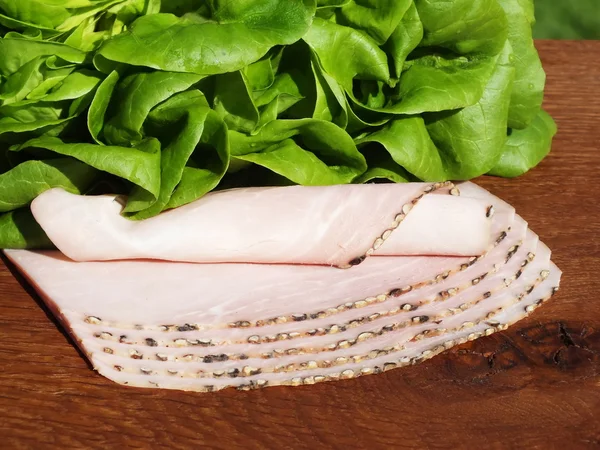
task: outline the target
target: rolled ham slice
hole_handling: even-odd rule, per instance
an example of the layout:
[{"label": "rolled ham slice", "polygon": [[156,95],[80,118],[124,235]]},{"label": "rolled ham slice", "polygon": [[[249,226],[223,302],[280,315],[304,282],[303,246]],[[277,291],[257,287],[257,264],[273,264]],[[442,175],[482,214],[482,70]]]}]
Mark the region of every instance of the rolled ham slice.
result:
[{"label": "rolled ham slice", "polygon": [[[81,238],[78,250],[55,228],[57,247],[79,253],[79,262],[60,252],[5,251],[8,257],[24,273],[100,373],[116,382],[132,386],[177,389],[205,392],[231,387],[244,390],[267,386],[308,384],[358,377],[420,362],[459,344],[500,331],[528,315],[558,290],[561,272],[550,260],[551,252],[511,206],[470,182],[457,186],[438,185],[412,203],[380,249],[392,242],[408,254],[400,255],[372,252],[346,271],[334,266],[360,253],[364,247],[356,246],[342,258],[332,259],[325,240],[305,254],[300,245],[271,250],[270,257],[284,260],[276,264],[261,260],[250,263],[233,261],[215,262],[164,261],[170,255],[152,250],[152,260],[131,254],[123,230],[93,228],[94,217],[104,217],[109,225],[121,222],[120,209],[110,197],[83,198],[56,190],[44,195],[41,205],[49,211],[72,206],[74,216],[84,218],[66,231]],[[476,223],[474,236],[482,236],[480,252],[472,255],[467,243],[424,242],[432,229],[450,229],[460,236],[460,223],[472,214]],[[185,234],[195,205],[187,213],[176,210],[160,216],[161,226],[137,222],[131,227],[157,227],[148,236],[155,235]],[[337,191],[339,211],[348,211],[342,192],[330,187],[316,189],[330,206]],[[373,202],[388,195],[380,185],[357,187],[356,196],[378,193]],[[225,205],[235,204],[235,195],[248,196],[248,189],[215,194],[228,197]],[[429,255],[425,248],[457,247],[455,254]],[[37,216],[47,232],[71,213],[53,223],[38,209]],[[363,229],[357,228],[343,238],[349,244],[361,241]],[[454,217],[455,223],[431,226],[437,209],[440,217]],[[201,261],[217,247],[202,255],[201,245],[188,254]],[[404,188],[412,194],[429,190],[429,184]],[[325,225],[326,235],[334,236],[332,224]],[[97,209],[89,207],[96,200],[103,204]],[[378,228],[380,221],[368,222],[368,226]],[[260,253],[247,252],[246,257],[256,258]],[[297,263],[311,258],[319,263]],[[308,241],[316,233],[303,233]],[[276,193],[279,189],[265,189],[266,193]],[[254,189],[253,196],[260,197],[260,190]],[[293,236],[301,240],[302,229]],[[274,222],[280,210],[273,210]],[[364,230],[371,240],[371,228]]]},{"label": "rolled ham slice", "polygon": [[287,187],[239,189],[209,194],[201,200],[142,222],[133,222],[122,216],[122,205],[117,196],[86,197],[70,194],[60,189],[53,189],[39,196],[31,206],[34,217],[57,247],[70,259],[80,261],[147,259],[205,263],[253,263],[330,265],[347,267],[361,263],[366,256],[376,255],[385,256],[429,255],[472,256],[482,254],[491,242],[489,204],[479,199],[457,196],[458,191],[447,183],[413,183],[393,185],[346,185],[327,187]]}]

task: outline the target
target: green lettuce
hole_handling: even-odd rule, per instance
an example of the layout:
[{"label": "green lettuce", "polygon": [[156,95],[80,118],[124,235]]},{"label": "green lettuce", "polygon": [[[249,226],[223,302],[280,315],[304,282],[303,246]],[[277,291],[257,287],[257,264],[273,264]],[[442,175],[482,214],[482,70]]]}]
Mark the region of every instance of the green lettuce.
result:
[{"label": "green lettuce", "polygon": [[128,196],[123,215],[132,220],[143,220],[194,201],[214,190],[250,185],[328,185],[349,183],[466,180],[486,174],[514,178],[536,166],[549,152],[557,126],[541,108],[546,78],[532,38],[533,0],[73,0],[0,0],[0,248],[45,248],[52,245],[33,219],[27,205],[39,194],[56,186],[81,195],[102,190]]}]

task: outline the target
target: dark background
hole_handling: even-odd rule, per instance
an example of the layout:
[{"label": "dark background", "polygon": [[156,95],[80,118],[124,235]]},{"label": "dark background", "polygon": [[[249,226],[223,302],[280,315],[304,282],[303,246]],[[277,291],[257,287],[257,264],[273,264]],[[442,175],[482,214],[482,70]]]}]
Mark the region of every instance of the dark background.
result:
[{"label": "dark background", "polygon": [[534,37],[540,39],[600,39],[600,0],[535,0],[537,22],[534,31]]}]

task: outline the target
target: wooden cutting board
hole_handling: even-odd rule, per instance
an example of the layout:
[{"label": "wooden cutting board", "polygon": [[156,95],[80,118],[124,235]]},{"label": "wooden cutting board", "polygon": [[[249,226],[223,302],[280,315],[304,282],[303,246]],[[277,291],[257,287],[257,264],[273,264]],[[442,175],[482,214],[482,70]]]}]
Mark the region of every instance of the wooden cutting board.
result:
[{"label": "wooden cutting board", "polygon": [[565,273],[560,294],[531,317],[507,331],[464,345],[421,365],[349,381],[294,388],[274,388],[249,392],[228,391],[210,394],[157,391],[121,387],[94,373],[28,288],[18,282],[7,268],[0,269],[0,448],[14,449],[77,448],[147,448],[176,449],[206,447],[219,448],[581,448],[600,446],[600,42],[541,41],[538,45],[548,73],[547,109],[557,119],[560,130],[551,156],[532,172],[516,180],[485,178],[478,182],[513,205],[554,252],[554,260]]}]

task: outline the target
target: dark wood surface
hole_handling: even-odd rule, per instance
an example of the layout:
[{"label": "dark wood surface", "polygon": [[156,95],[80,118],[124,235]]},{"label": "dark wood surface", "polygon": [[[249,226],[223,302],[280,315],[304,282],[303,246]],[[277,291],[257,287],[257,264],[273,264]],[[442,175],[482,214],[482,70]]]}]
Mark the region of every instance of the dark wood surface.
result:
[{"label": "dark wood surface", "polygon": [[177,449],[206,447],[221,448],[582,448],[600,446],[600,175],[600,42],[538,42],[548,75],[547,108],[558,121],[560,131],[551,156],[532,172],[517,180],[483,179],[479,183],[512,204],[554,252],[554,259],[565,273],[560,294],[530,318],[505,332],[470,343],[421,365],[349,381],[294,388],[270,388],[262,391],[203,394],[135,389],[118,386],[93,372],[52,320],[7,268],[0,269],[0,448],[14,449],[75,448],[146,448]]}]

